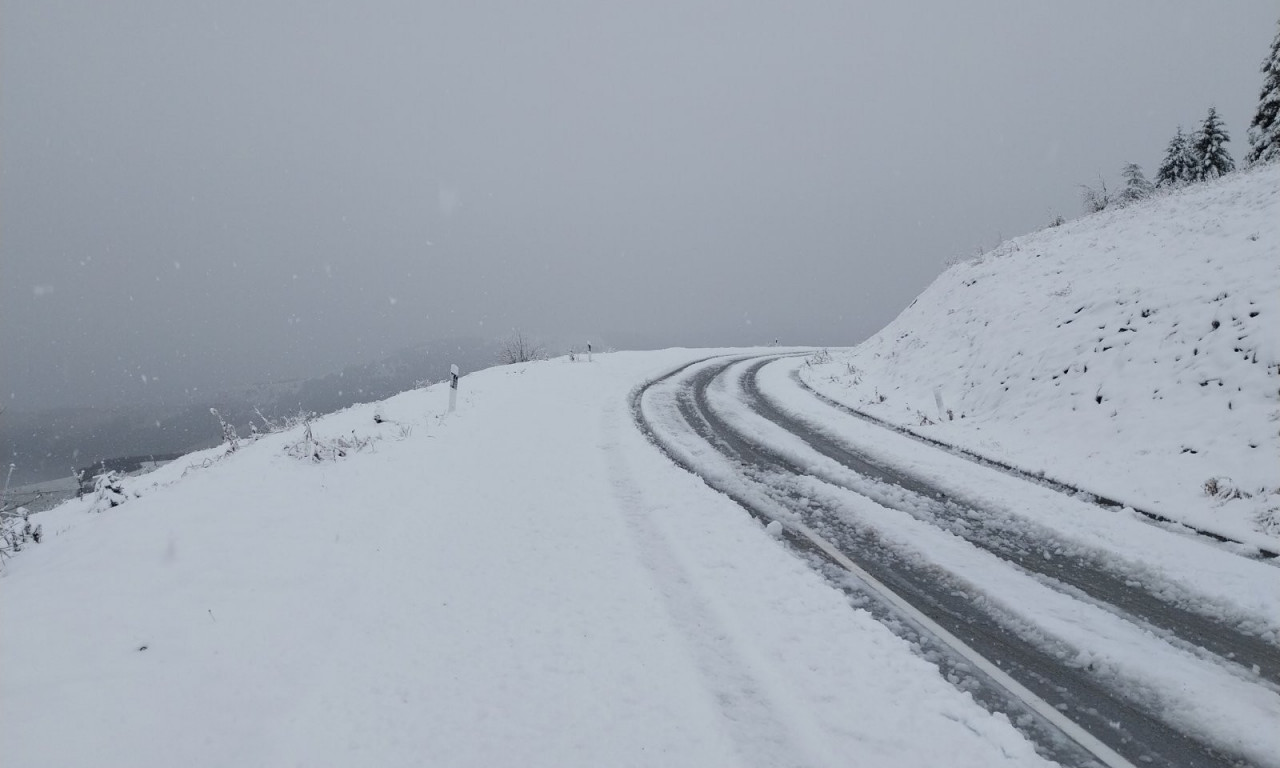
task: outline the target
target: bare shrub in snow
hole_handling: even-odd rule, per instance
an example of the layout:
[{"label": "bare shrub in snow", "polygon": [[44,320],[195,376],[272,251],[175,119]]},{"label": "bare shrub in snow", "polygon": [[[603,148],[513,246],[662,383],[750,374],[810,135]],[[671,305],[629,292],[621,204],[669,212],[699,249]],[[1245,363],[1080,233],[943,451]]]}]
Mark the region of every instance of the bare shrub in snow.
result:
[{"label": "bare shrub in snow", "polygon": [[506,364],[521,363],[546,359],[546,353],[544,345],[527,336],[522,332],[517,330],[501,342],[497,357],[500,364]]},{"label": "bare shrub in snow", "polygon": [[228,453],[235,452],[239,446],[239,439],[234,427],[225,420],[220,414],[217,409],[211,407],[210,412],[218,421],[220,425],[223,439],[228,445]]},{"label": "bare shrub in snow", "polygon": [[1081,197],[1083,206],[1086,213],[1095,213],[1106,209],[1111,202],[1111,198],[1104,179],[1099,178],[1099,186],[1095,188],[1087,185],[1081,185]]},{"label": "bare shrub in snow", "polygon": [[380,409],[375,411],[373,419],[375,424],[390,424],[395,426],[397,439],[401,440],[406,439],[412,435],[412,426],[385,417]]},{"label": "bare shrub in snow", "polygon": [[1280,535],[1280,506],[1274,506],[1258,512],[1256,516],[1256,521],[1259,529],[1263,532],[1269,535]]},{"label": "bare shrub in snow", "polygon": [[[350,437],[343,436],[334,438],[319,439],[313,433],[311,421],[303,423],[303,430],[300,439],[286,446],[285,450],[286,454],[299,459],[305,459],[317,462],[329,460],[333,461],[372,446],[374,438],[357,436],[353,430]],[[408,435],[403,429],[401,434]]]},{"label": "bare shrub in snow", "polygon": [[1214,476],[1205,481],[1203,488],[1206,495],[1224,501],[1245,498],[1251,498],[1252,494],[1239,489],[1231,478],[1223,476]]},{"label": "bare shrub in snow", "polygon": [[255,413],[263,423],[267,434],[271,434],[289,431],[303,424],[316,418],[316,413],[300,409],[295,413],[276,420],[268,419],[260,410],[255,408]]},{"label": "bare shrub in snow", "polygon": [[810,367],[828,363],[832,361],[831,354],[827,348],[822,348],[810,355],[807,359],[805,364]]},{"label": "bare shrub in snow", "polygon": [[259,408],[255,407],[254,412],[263,423],[267,433],[279,431],[280,427],[276,422],[266,417]]}]

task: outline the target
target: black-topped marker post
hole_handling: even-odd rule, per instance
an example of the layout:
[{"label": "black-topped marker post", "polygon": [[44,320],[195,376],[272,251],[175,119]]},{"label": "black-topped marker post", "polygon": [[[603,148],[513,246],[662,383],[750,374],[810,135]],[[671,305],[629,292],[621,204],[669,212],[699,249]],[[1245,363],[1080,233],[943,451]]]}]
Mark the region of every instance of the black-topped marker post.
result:
[{"label": "black-topped marker post", "polygon": [[451,377],[450,386],[449,411],[451,413],[455,411],[459,376],[459,368],[456,364],[452,364],[450,372]]}]

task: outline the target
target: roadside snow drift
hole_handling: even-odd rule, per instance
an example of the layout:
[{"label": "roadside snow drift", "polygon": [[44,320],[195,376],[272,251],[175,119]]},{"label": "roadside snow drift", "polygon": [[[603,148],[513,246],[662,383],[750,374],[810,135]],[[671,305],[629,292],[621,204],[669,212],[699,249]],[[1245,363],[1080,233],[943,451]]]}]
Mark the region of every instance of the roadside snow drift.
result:
[{"label": "roadside snow drift", "polygon": [[1275,551],[1280,541],[1280,167],[1274,164],[1119,209],[1106,211],[1007,242],[991,252],[947,270],[890,325],[851,352],[802,370],[803,379],[820,393],[876,417],[991,458],[1202,528]]},{"label": "roadside snow drift", "polygon": [[0,761],[8,768],[31,766],[536,766],[1035,765],[1044,762],[1005,718],[987,713],[869,615],[858,610],[734,504],[675,467],[645,440],[631,420],[627,395],[638,383],[707,352],[599,355],[593,364],[561,360],[492,369],[463,378],[457,413],[445,416],[447,389],[437,386],[345,411],[284,433],[190,457],[125,483],[123,504],[94,514],[87,498],[38,514],[46,538],[7,562],[0,580]]}]

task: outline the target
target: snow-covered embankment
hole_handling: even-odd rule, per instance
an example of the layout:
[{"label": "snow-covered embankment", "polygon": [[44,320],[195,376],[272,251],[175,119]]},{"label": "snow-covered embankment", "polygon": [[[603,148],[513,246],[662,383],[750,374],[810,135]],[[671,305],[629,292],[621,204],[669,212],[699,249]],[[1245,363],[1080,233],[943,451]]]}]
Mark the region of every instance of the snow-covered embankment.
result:
[{"label": "snow-covered embankment", "polygon": [[959,447],[1191,525],[1274,551],[1280,546],[1280,165],[1273,164],[1008,241],[991,252],[948,269],[892,323],[850,353],[837,353],[831,363],[802,369],[804,380],[823,394],[876,417]]}]

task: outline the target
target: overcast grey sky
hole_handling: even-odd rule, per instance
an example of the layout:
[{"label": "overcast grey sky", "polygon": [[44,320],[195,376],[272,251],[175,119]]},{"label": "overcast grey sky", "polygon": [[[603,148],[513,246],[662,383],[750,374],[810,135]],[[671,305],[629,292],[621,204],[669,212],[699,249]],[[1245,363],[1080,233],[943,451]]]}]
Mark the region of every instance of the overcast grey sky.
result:
[{"label": "overcast grey sky", "polygon": [[1240,159],[1280,6],[1274,0],[1005,2],[374,2],[9,0],[0,7],[0,393],[14,408],[111,403],[191,388],[316,374],[440,336],[500,336],[516,325],[542,338],[627,346],[783,343],[854,344],[893,318],[952,259],[1079,212],[1078,186],[1135,160],[1151,175],[1174,128],[1196,126],[1211,103],[1223,114]]}]

